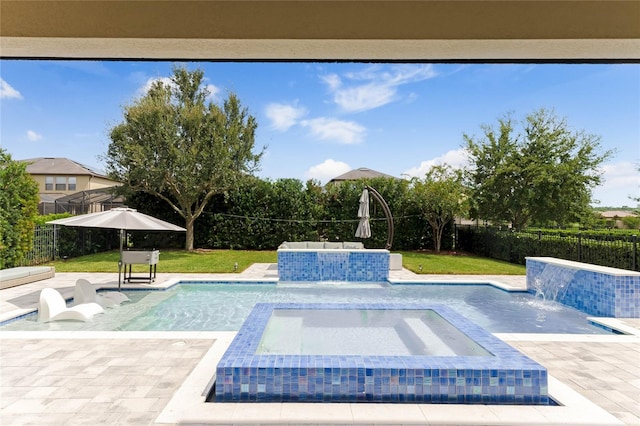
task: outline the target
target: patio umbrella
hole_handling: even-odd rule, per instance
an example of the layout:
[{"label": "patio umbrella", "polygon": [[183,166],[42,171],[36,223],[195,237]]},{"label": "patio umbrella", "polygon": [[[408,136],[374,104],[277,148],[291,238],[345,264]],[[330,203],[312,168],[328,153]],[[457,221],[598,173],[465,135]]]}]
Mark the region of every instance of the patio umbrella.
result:
[{"label": "patio umbrella", "polygon": [[367,189],[365,188],[361,194],[358,212],[358,216],[360,219],[355,235],[355,237],[360,238],[371,238],[371,233],[369,219],[369,194]]},{"label": "patio umbrella", "polygon": [[186,229],[181,227],[145,214],[141,213],[134,209],[124,207],[122,208],[115,208],[106,211],[75,216],[70,218],[60,219],[46,222],[50,224],[77,227],[120,229],[120,258],[118,263],[119,275],[119,289],[121,282],[122,254],[126,230],[172,231],[186,231]]}]

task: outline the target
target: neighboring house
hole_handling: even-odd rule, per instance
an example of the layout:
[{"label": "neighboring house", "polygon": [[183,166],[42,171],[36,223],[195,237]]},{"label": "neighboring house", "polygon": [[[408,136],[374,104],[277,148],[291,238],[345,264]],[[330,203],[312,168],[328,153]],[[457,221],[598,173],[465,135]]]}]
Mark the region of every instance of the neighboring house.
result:
[{"label": "neighboring house", "polygon": [[20,161],[28,164],[26,170],[38,184],[40,197],[39,210],[41,214],[69,212],[75,214],[107,210],[122,205],[122,198],[112,196],[112,189],[120,183],[110,179],[101,173],[94,170],[87,166],[66,158],[39,157]]},{"label": "neighboring house", "polygon": [[599,212],[602,218],[604,218],[608,223],[610,222],[612,227],[617,228],[624,228],[626,227],[622,220],[623,218],[628,217],[637,217],[638,215],[632,212],[623,210],[614,210],[610,211],[605,211]]},{"label": "neighboring house", "polygon": [[368,179],[381,177],[397,179],[396,177],[376,171],[371,169],[365,168],[357,168],[359,169],[352,170],[348,172],[331,179],[328,183],[337,183],[345,181],[352,181],[362,179]]}]

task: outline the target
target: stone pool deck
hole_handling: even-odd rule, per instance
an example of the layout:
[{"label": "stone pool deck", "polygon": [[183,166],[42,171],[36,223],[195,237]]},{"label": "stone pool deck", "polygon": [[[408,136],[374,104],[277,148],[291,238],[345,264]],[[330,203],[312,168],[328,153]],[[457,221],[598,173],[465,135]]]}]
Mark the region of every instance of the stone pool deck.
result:
[{"label": "stone pool deck", "polygon": [[[594,425],[617,424],[640,425],[640,319],[618,319],[611,322],[622,325],[635,334],[621,336],[579,335],[503,334],[496,335],[548,368],[551,377],[550,394],[564,403],[564,407],[358,404],[205,404],[201,395],[215,369],[215,364],[234,336],[233,332],[0,332],[0,424],[112,425],[227,424],[426,424],[441,425],[590,424]],[[53,278],[0,291],[0,321],[35,308],[40,290],[46,287],[58,288],[65,296],[72,297],[75,280],[85,278],[96,284],[117,287],[117,274],[57,273]],[[447,282],[493,281],[503,287],[525,289],[525,276],[485,276],[417,275],[405,270],[391,272],[391,280]],[[205,279],[276,279],[278,274],[275,265],[257,264],[240,274],[159,274],[156,283],[134,285],[158,287],[176,278]]]}]

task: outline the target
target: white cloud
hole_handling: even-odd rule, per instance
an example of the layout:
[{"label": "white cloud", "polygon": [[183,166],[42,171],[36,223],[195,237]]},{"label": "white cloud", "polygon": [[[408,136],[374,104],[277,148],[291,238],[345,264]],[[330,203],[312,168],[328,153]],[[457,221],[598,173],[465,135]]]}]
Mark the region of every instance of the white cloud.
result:
[{"label": "white cloud", "polygon": [[601,168],[603,184],[593,190],[594,199],[599,201],[601,205],[619,207],[625,205],[632,206],[637,203],[628,197],[636,198],[640,196],[640,175],[636,166],[632,162],[624,161],[623,162],[604,164]]},{"label": "white cloud", "polygon": [[297,123],[300,118],[307,114],[306,108],[299,107],[295,104],[291,105],[290,104],[270,103],[266,108],[265,114],[271,121],[271,127],[275,129],[283,132],[287,130]]},{"label": "white cloud", "polygon": [[154,84],[154,83],[159,82],[163,83],[163,85],[175,86],[169,77],[152,77],[147,79],[147,80],[143,85],[138,91],[138,96],[143,96],[147,94]]},{"label": "white cloud", "polygon": [[336,74],[328,74],[330,75],[321,76],[321,79],[328,85],[329,89],[333,91],[339,89],[342,83],[340,77]]},{"label": "white cloud", "polygon": [[345,173],[351,170],[351,167],[347,164],[343,162],[330,159],[328,159],[323,162],[317,165],[313,166],[304,174],[307,179],[315,179],[319,180],[323,183],[335,177]]},{"label": "white cloud", "polygon": [[432,159],[423,161],[417,166],[409,169],[403,172],[403,175],[408,175],[411,177],[423,178],[427,172],[432,166],[446,164],[454,168],[463,168],[468,166],[468,159],[466,149],[460,148],[462,149],[452,150],[447,152],[443,155]]},{"label": "white cloud", "polygon": [[322,117],[309,120],[305,120],[300,123],[303,127],[309,127],[313,136],[321,140],[332,140],[344,144],[355,144],[363,142],[366,132],[366,128],[352,121],[345,121],[331,118]]},{"label": "white cloud", "polygon": [[[137,95],[138,97],[146,95],[149,91],[155,82],[161,82],[166,85],[172,88],[176,87],[175,83],[171,79],[170,77],[151,77],[146,80],[142,87],[138,90]],[[216,86],[212,84],[208,84],[204,86],[208,93],[207,97],[205,98],[206,102],[216,102],[218,99],[218,95],[221,90]]]},{"label": "white cloud", "polygon": [[205,87],[209,93],[206,98],[206,102],[215,103],[219,100],[218,94],[221,92],[221,89],[216,86],[212,84],[207,84]]},{"label": "white cloud", "polygon": [[31,141],[37,141],[41,139],[42,139],[42,135],[32,130],[28,130],[27,133],[27,138]]},{"label": "white cloud", "polygon": [[[357,73],[347,73],[342,78],[334,74],[320,77],[327,85],[334,98],[334,102],[347,112],[360,112],[379,107],[399,99],[398,88],[403,85],[417,82],[432,78],[437,75],[431,64],[416,65],[412,64],[401,64],[403,65],[383,66],[375,65]],[[354,83],[350,86],[346,85],[343,80]]]},{"label": "white cloud", "polygon": [[350,112],[359,112],[377,108],[393,101],[396,94],[396,88],[391,86],[372,83],[366,85],[354,87],[336,91],[334,97],[334,101],[344,110]]},{"label": "white cloud", "polygon": [[18,99],[22,99],[22,96],[19,91],[15,89],[3,79],[0,78],[0,99],[12,99],[10,98]]},{"label": "white cloud", "polygon": [[640,185],[640,175],[635,165],[630,162],[619,162],[617,163],[604,164],[601,169],[603,176],[604,186],[612,189],[617,188],[625,188],[630,189],[635,187],[636,191]]}]

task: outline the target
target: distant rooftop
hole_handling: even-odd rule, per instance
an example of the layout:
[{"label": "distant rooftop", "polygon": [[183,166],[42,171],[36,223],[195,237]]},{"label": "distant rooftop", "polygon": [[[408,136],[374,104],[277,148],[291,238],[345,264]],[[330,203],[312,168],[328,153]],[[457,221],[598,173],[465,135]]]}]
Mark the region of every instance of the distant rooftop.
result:
[{"label": "distant rooftop", "polygon": [[105,177],[104,173],[95,170],[90,167],[66,158],[56,157],[41,157],[18,161],[28,163],[26,170],[29,174],[36,175],[42,175],[46,174],[51,175],[87,175]]},{"label": "distant rooftop", "polygon": [[380,172],[367,168],[358,168],[345,173],[334,178],[329,181],[329,183],[334,182],[350,181],[354,180],[365,179],[378,178],[380,177],[397,179],[396,177]]},{"label": "distant rooftop", "polygon": [[600,215],[605,218],[614,218],[635,217],[638,215],[630,211],[618,210],[611,210],[609,211],[604,211],[600,212]]}]

